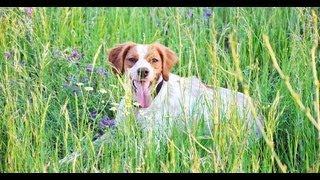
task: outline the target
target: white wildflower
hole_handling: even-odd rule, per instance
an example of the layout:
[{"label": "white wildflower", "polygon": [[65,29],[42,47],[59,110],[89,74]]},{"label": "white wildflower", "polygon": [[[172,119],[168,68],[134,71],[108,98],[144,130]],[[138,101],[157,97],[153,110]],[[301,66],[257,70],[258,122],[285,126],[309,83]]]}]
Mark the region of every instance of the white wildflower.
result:
[{"label": "white wildflower", "polygon": [[103,89],[101,89],[98,91],[102,94],[108,93],[107,92],[107,90]]},{"label": "white wildflower", "polygon": [[83,88],[87,91],[92,91],[94,89],[91,87],[85,87]]},{"label": "white wildflower", "polygon": [[112,111],[116,111],[118,109],[115,107],[111,107],[110,110]]},{"label": "white wildflower", "polygon": [[79,86],[83,86],[85,84],[81,83],[78,83],[75,85]]}]

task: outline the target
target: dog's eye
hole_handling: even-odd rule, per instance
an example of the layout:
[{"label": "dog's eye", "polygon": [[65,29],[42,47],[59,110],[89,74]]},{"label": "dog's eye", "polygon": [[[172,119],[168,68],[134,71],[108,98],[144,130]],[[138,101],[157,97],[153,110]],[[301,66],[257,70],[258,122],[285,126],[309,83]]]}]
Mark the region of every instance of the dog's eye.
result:
[{"label": "dog's eye", "polygon": [[154,58],[152,60],[153,63],[160,61],[158,59]]},{"label": "dog's eye", "polygon": [[128,60],[131,62],[136,62],[138,60],[135,58],[129,58]]}]

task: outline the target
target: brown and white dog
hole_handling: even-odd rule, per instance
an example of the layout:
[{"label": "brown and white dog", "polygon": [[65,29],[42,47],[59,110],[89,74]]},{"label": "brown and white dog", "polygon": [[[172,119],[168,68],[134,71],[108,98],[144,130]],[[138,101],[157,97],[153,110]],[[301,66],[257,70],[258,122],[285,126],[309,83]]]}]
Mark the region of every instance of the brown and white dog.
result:
[{"label": "brown and white dog", "polygon": [[[202,83],[197,77],[190,77],[186,78],[170,73],[171,69],[178,61],[176,54],[171,50],[163,45],[158,43],[148,44],[139,44],[128,42],[114,47],[109,53],[108,59],[113,67],[114,72],[120,74],[125,74],[129,78],[133,95],[133,99],[139,104],[136,111],[136,117],[142,128],[147,132],[154,131],[159,139],[169,135],[173,124],[179,127],[189,127],[199,122],[196,120],[203,120],[209,132],[212,131],[213,117],[220,119],[222,116],[231,117],[230,110],[235,109],[239,116],[245,120],[256,137],[260,137],[263,124],[261,116],[254,117],[249,105],[251,98],[239,92],[235,92],[224,88],[210,88]],[[117,124],[121,124],[126,117],[126,107],[125,98],[123,98],[120,103],[115,119]],[[186,123],[186,118],[190,121]]]}]

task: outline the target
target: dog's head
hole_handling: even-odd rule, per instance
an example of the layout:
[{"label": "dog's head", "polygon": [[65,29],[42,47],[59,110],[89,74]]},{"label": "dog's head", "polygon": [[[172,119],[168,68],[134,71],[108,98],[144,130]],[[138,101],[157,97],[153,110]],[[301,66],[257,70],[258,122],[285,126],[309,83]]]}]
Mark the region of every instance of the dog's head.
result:
[{"label": "dog's head", "polygon": [[177,62],[177,57],[175,53],[171,50],[163,45],[158,43],[150,44],[138,44],[129,42],[127,43],[121,44],[111,49],[108,59],[111,63],[113,67],[113,72],[120,74],[127,73],[132,81],[132,87],[134,91],[136,96],[136,100],[140,103],[141,107],[145,108],[149,106],[151,102],[151,85],[156,85],[159,81],[163,80],[168,81],[170,71]]}]

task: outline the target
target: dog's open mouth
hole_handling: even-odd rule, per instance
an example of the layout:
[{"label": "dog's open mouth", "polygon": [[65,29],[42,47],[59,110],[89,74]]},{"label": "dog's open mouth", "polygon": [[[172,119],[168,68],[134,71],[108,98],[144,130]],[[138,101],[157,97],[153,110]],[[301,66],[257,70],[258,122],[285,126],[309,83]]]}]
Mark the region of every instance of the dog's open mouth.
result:
[{"label": "dog's open mouth", "polygon": [[134,80],[133,79],[132,84],[135,94],[136,101],[139,103],[142,108],[146,108],[150,106],[152,98],[151,93],[151,82],[147,80]]}]

